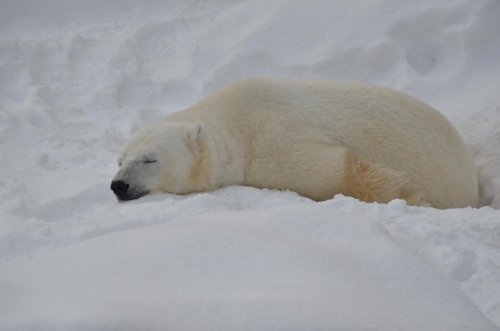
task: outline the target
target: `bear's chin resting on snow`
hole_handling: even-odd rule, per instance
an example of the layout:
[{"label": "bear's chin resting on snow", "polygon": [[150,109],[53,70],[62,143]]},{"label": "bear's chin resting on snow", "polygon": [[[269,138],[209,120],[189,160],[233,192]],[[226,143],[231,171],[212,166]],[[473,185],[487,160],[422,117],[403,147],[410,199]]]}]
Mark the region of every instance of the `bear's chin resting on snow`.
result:
[{"label": "bear's chin resting on snow", "polygon": [[160,122],[135,134],[119,156],[119,169],[110,186],[119,200],[131,200],[152,192],[165,192],[179,194],[212,190],[229,185],[244,185],[270,189],[291,190],[315,200],[327,200],[338,194],[352,196],[363,201],[384,203],[398,198],[406,200],[408,204],[450,208],[478,205],[478,180],[471,156],[457,132],[445,118],[430,107],[407,95],[385,88],[359,83],[295,80],[268,78],[250,78],[235,83],[189,108],[169,116]]}]

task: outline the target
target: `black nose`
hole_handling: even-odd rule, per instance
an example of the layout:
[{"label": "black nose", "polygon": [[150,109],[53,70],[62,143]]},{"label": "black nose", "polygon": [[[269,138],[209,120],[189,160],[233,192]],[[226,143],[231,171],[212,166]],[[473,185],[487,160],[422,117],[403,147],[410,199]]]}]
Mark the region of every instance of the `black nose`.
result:
[{"label": "black nose", "polygon": [[117,196],[117,197],[121,198],[125,197],[129,188],[129,184],[125,183],[124,181],[118,180],[116,181],[112,181],[111,185],[111,189]]}]

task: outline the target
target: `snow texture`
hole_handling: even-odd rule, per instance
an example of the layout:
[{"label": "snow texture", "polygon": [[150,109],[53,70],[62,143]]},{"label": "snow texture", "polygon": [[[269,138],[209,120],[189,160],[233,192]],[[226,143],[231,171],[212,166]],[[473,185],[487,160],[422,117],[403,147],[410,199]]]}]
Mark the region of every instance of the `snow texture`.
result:
[{"label": "snow texture", "polygon": [[[117,0],[99,1],[33,0],[0,1],[0,303],[0,330],[453,330],[500,330],[500,2],[496,0],[399,1],[293,0],[147,1]],[[362,80],[403,90],[440,110],[455,125],[474,154],[480,177],[483,208],[443,210],[410,207],[398,199],[386,205],[362,203],[344,196],[318,203],[291,193],[232,186],[218,191],[182,196],[159,194],[126,203],[118,203],[109,188],[119,150],[134,131],[193,103],[236,79],[256,75],[332,79]]]}]

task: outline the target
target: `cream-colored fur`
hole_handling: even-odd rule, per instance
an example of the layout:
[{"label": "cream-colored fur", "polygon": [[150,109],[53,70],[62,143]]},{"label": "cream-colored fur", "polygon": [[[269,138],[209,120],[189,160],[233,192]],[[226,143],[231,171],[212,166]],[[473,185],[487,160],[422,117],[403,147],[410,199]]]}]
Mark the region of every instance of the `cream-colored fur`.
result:
[{"label": "cream-colored fur", "polygon": [[[478,184],[476,171],[471,156],[457,132],[444,117],[430,107],[407,95],[385,88],[363,84],[320,81],[290,80],[271,78],[250,78],[235,83],[189,108],[169,116],[163,121],[138,133],[125,148],[120,158],[122,165],[115,179],[126,182],[139,196],[154,191],[182,193],[211,190],[230,185],[247,185],[262,188],[291,190],[315,200],[326,200],[340,193],[365,201],[387,202],[400,197],[413,205],[429,205],[439,208],[478,206]],[[148,166],[139,164],[148,153],[156,161]]]}]

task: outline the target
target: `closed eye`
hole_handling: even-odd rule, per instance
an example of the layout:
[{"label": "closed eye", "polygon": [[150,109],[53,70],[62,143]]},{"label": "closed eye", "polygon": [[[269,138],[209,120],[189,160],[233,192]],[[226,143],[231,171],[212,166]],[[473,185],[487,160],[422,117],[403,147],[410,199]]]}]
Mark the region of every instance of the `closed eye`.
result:
[{"label": "closed eye", "polygon": [[157,158],[155,154],[154,153],[150,153],[148,154],[143,156],[142,158],[142,162],[146,164],[154,163],[157,162]]}]

